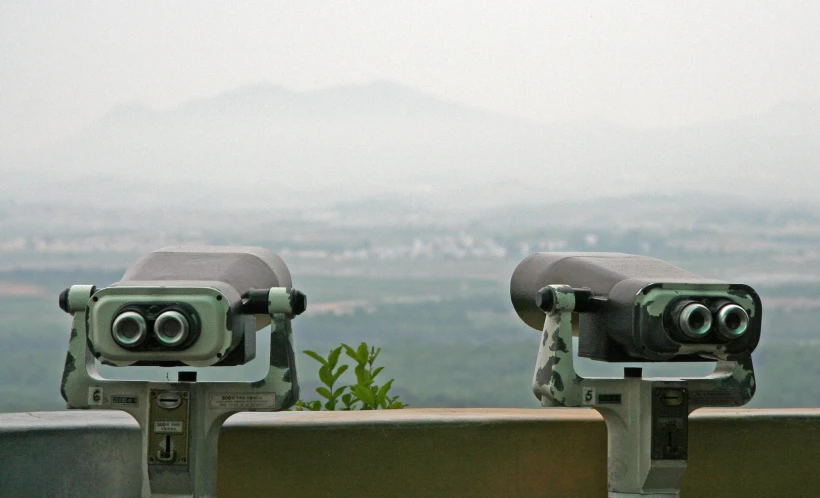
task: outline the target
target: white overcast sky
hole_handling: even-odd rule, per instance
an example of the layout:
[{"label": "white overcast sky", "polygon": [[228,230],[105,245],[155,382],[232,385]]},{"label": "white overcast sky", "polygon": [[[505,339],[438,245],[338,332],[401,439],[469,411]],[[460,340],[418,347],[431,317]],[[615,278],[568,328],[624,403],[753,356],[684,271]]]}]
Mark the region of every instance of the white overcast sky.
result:
[{"label": "white overcast sky", "polygon": [[384,78],[452,100],[544,122],[596,117],[638,126],[667,126],[760,113],[782,102],[820,101],[820,2],[742,1],[667,2],[655,1],[591,2],[404,1],[344,2],[269,1],[217,2],[22,1],[0,0],[0,147],[14,148],[53,140],[82,128],[117,104],[138,101],[157,109],[170,108],[192,98],[205,97],[245,85],[269,81],[297,91]]}]

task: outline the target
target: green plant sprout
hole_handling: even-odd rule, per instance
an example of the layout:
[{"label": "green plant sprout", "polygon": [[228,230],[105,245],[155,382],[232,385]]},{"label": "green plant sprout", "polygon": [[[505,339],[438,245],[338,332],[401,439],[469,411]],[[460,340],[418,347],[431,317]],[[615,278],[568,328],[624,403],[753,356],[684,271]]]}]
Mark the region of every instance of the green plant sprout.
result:
[{"label": "green plant sprout", "polygon": [[[368,347],[367,343],[363,342],[356,349],[344,344],[330,351],[326,358],[314,351],[304,350],[305,354],[320,363],[319,378],[323,385],[315,390],[324,400],[297,401],[294,408],[299,411],[316,411],[355,410],[400,409],[408,406],[399,400],[399,396],[389,396],[394,379],[388,381],[381,386],[375,383],[375,378],[384,370],[383,366],[375,367],[375,362],[382,348]],[[342,351],[355,362],[354,372],[356,377],[356,383],[337,386],[340,378],[348,369],[349,365],[339,362]]]}]

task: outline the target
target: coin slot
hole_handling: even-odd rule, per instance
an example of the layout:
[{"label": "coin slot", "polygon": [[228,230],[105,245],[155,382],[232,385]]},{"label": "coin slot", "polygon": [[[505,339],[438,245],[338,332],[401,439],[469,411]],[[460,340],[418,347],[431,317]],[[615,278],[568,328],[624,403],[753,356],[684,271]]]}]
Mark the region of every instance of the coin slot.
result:
[{"label": "coin slot", "polygon": [[157,398],[157,405],[162,408],[169,410],[174,409],[180,406],[182,400],[179,394],[180,393],[172,392],[161,393]]}]

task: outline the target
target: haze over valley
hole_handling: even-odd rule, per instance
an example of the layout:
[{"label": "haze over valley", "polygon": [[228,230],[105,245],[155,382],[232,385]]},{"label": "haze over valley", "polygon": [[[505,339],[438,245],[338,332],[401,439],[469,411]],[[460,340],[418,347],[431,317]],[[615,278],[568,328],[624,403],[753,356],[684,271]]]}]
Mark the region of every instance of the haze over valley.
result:
[{"label": "haze over valley", "polygon": [[546,124],[462,105],[395,83],[381,81],[298,93],[270,83],[244,87],[212,97],[189,101],[168,111],[154,111],[139,103],[118,106],[87,127],[58,142],[33,148],[0,151],[0,169],[5,172],[0,199],[28,204],[32,201],[81,205],[162,206],[183,208],[247,206],[277,208],[296,207],[311,209],[335,203],[372,199],[400,199],[411,205],[457,209],[485,209],[499,206],[590,199],[640,193],[724,196],[741,199],[813,200],[820,157],[820,103],[784,103],[762,114],[730,120],[664,128],[635,128],[596,119]]}]

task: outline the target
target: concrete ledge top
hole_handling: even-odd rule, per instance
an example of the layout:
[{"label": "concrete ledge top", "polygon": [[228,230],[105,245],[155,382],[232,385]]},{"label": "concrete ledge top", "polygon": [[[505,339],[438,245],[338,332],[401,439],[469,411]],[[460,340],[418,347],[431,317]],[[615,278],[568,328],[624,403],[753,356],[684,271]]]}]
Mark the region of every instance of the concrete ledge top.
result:
[{"label": "concrete ledge top", "polygon": [[[431,408],[410,408],[397,410],[317,412],[301,412],[291,411],[274,413],[252,412],[239,413],[229,418],[225,425],[226,430],[247,427],[323,427],[388,425],[397,426],[524,423],[529,422],[602,422],[602,418],[595,410],[584,408],[518,409],[500,408],[469,408],[465,409]],[[65,411],[10,413],[0,414],[0,433],[37,430],[68,430],[82,428],[112,428],[137,427],[135,420],[125,412],[104,410],[69,410]],[[762,421],[769,420],[796,421],[820,420],[820,408],[790,409],[736,409],[699,409],[690,416],[693,421]]]},{"label": "concrete ledge top", "polygon": [[793,420],[816,420],[820,419],[820,408],[800,408],[778,409],[738,408],[703,408],[695,411],[690,415],[690,419],[697,420],[727,420],[731,419],[754,420],[780,420],[784,419]]},{"label": "concrete ledge top", "polygon": [[67,410],[63,411],[4,413],[0,413],[0,433],[36,430],[58,430],[88,428],[121,428],[125,426],[133,426],[134,429],[138,429],[138,424],[129,414],[120,411],[100,410]]},{"label": "concrete ledge top", "polygon": [[571,409],[565,408],[549,409],[461,408],[457,409],[439,408],[408,408],[397,410],[313,412],[308,411],[296,412],[281,412],[276,416],[266,413],[240,413],[231,417],[225,424],[226,428],[250,426],[301,426],[305,427],[326,426],[418,425],[465,424],[492,424],[516,422],[550,421],[555,422],[593,422],[602,421],[602,417],[597,412],[587,409]]},{"label": "concrete ledge top", "polygon": [[[522,409],[500,408],[461,408],[457,409],[439,408],[409,408],[398,410],[359,411],[313,412],[281,412],[277,414],[244,412],[233,416],[224,424],[227,429],[250,426],[300,426],[305,427],[328,426],[408,425],[449,424],[492,424],[518,422],[603,422],[603,418],[597,411],[587,408],[550,408]],[[702,420],[742,420],[746,421],[783,420],[801,420],[812,419],[820,421],[820,409],[700,409],[693,412],[690,418],[695,421]]]}]

